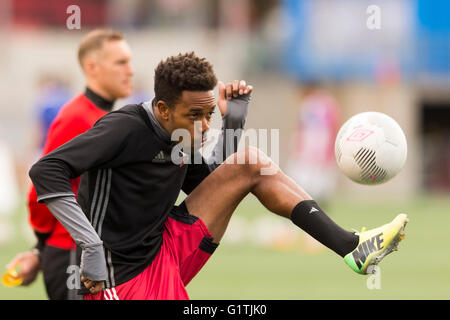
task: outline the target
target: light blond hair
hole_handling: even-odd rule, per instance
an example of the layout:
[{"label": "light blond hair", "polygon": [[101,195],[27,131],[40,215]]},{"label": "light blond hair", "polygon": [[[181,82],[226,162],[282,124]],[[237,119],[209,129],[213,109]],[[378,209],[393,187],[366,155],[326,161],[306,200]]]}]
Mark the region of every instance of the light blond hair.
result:
[{"label": "light blond hair", "polygon": [[101,49],[104,42],[107,41],[116,41],[124,39],[124,35],[117,31],[109,29],[97,29],[90,32],[84,36],[79,46],[78,53],[78,59],[82,68],[83,66],[83,61],[87,54],[93,51]]}]

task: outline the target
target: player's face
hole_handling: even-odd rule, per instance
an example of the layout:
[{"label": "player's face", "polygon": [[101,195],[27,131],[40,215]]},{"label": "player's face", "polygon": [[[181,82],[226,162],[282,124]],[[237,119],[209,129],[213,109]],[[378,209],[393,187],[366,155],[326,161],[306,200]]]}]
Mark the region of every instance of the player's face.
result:
[{"label": "player's face", "polygon": [[192,152],[204,145],[206,138],[206,134],[210,127],[210,123],[212,115],[216,107],[216,100],[213,91],[183,91],[181,97],[172,109],[171,126],[174,129],[184,129],[188,131],[191,139],[190,143]]},{"label": "player's face", "polygon": [[98,66],[97,73],[97,79],[102,88],[114,99],[123,98],[129,96],[133,90],[133,85],[132,81],[133,71],[131,64],[131,50],[128,45],[123,39],[118,41],[105,41],[99,53],[97,62]]}]

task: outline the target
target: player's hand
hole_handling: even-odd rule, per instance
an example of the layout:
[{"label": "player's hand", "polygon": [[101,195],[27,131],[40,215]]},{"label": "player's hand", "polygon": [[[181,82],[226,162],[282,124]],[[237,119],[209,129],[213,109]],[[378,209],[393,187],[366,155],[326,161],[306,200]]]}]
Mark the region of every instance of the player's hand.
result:
[{"label": "player's hand", "polygon": [[107,279],[107,274],[105,257],[103,243],[99,242],[97,243],[84,243],[80,245],[82,249],[80,267],[81,265],[81,280],[86,288],[90,291],[91,294],[95,294],[99,293],[102,289],[104,280]]},{"label": "player's hand", "polygon": [[219,90],[218,106],[223,117],[227,111],[227,100],[231,100],[234,96],[235,99],[241,95],[245,95],[249,94],[253,91],[253,87],[251,85],[247,85],[245,80],[234,80],[233,82],[226,85],[220,80],[218,84]]},{"label": "player's hand", "polygon": [[38,255],[31,251],[27,251],[29,252],[18,253],[14,259],[5,267],[9,270],[19,266],[18,278],[19,277],[23,279],[21,286],[26,286],[30,284],[35,280],[38,273],[40,269],[40,263]]},{"label": "player's hand", "polygon": [[92,294],[96,294],[100,292],[103,288],[103,281],[94,281],[90,280],[83,276],[81,278],[81,282],[83,282],[85,286],[90,292]]}]

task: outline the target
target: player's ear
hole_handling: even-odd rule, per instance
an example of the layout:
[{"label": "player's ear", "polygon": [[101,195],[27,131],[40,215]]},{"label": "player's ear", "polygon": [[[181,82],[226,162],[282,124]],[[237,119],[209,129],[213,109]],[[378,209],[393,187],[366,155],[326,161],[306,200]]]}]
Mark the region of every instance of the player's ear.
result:
[{"label": "player's ear", "polygon": [[169,120],[170,116],[171,109],[170,108],[166,102],[162,100],[159,100],[157,103],[157,107],[160,113],[164,120]]},{"label": "player's ear", "polygon": [[94,76],[97,70],[97,64],[95,60],[96,59],[88,58],[83,61],[83,69],[84,73],[88,76]]}]

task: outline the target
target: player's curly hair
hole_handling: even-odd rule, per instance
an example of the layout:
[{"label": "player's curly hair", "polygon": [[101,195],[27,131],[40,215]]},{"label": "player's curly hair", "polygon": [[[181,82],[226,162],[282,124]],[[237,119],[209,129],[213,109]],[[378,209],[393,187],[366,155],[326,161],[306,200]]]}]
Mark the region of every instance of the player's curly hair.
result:
[{"label": "player's curly hair", "polygon": [[155,102],[160,100],[165,101],[172,109],[184,90],[193,91],[206,91],[213,90],[217,84],[217,79],[211,63],[204,58],[198,58],[194,52],[187,53],[169,57],[165,61],[161,61],[155,70],[154,88],[155,96]]}]

